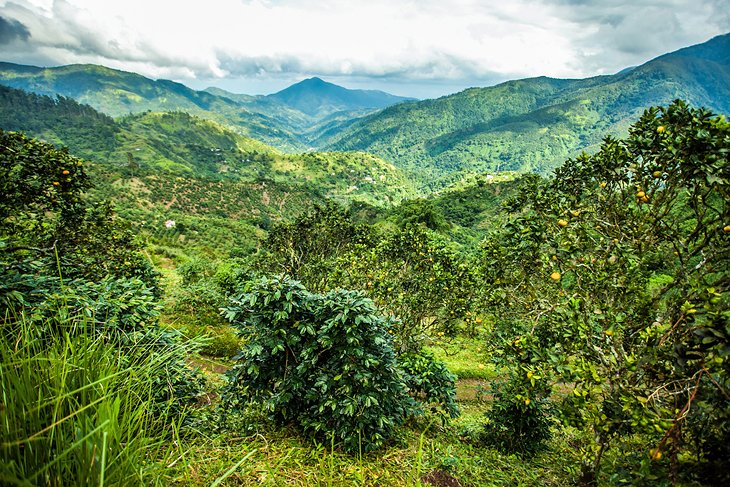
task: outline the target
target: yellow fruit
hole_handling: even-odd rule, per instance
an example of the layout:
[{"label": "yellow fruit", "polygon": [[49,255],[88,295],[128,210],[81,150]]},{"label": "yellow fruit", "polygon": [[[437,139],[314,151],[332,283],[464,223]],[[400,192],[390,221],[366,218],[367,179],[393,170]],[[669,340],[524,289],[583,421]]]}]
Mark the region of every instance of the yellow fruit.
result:
[{"label": "yellow fruit", "polygon": [[724,232],[726,232],[730,233],[730,225],[726,225],[724,228]]},{"label": "yellow fruit", "polygon": [[661,459],[662,458],[662,454],[661,450],[653,448],[649,450],[651,460],[652,460],[656,461]]},{"label": "yellow fruit", "polygon": [[649,198],[645,195],[641,197],[640,200],[643,203],[647,203],[649,202]]},{"label": "yellow fruit", "polygon": [[532,401],[528,398],[527,397],[524,401],[525,405],[528,406],[531,402]]},{"label": "yellow fruit", "polygon": [[599,184],[600,188],[606,188],[607,184],[606,182],[602,182]]},{"label": "yellow fruit", "polygon": [[558,256],[554,255],[550,258],[554,261],[557,261],[557,257]]},{"label": "yellow fruit", "polygon": [[636,197],[640,199],[645,197],[646,195],[646,193],[644,191],[640,190],[636,193]]},{"label": "yellow fruit", "polygon": [[66,170],[65,170],[61,173],[64,175],[69,175],[70,173],[70,171]]},{"label": "yellow fruit", "polygon": [[578,210],[572,210],[571,212],[572,216],[577,217],[580,215],[580,211]]},{"label": "yellow fruit", "polygon": [[566,220],[562,219],[561,219],[559,220],[558,221],[558,225],[562,227],[564,227],[568,225],[568,222]]},{"label": "yellow fruit", "polygon": [[57,181],[54,181],[52,184],[55,186],[57,186],[61,184]]},{"label": "yellow fruit", "polygon": [[550,274],[550,278],[555,281],[557,281],[561,279],[561,273],[556,271]]},{"label": "yellow fruit", "polygon": [[662,126],[658,126],[656,130],[658,134],[659,132],[660,134],[665,132],[666,128],[665,126],[661,125]]},{"label": "yellow fruit", "polygon": [[613,336],[614,334],[614,332],[613,331],[609,329],[610,330],[606,330],[605,333],[608,336]]},{"label": "yellow fruit", "polygon": [[528,371],[527,376],[527,378],[528,380],[532,378],[533,377],[533,373],[532,371]]},{"label": "yellow fruit", "polygon": [[653,172],[653,177],[656,178],[660,178],[662,176],[662,172],[657,170]]}]

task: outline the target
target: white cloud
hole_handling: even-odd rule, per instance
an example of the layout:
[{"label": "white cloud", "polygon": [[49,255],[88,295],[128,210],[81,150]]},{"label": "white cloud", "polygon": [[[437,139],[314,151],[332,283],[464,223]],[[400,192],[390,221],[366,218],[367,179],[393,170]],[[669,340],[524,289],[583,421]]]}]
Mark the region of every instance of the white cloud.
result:
[{"label": "white cloud", "polygon": [[30,63],[63,63],[90,62],[181,81],[238,78],[264,83],[267,79],[286,80],[312,75],[372,79],[381,83],[444,84],[482,84],[504,79],[529,76],[580,77],[617,70],[682,46],[703,41],[730,28],[727,13],[720,7],[728,0],[673,0],[603,1],[553,0],[479,1],[475,0],[369,1],[328,0],[315,3],[302,0],[214,0],[195,2],[135,0],[115,1],[81,0],[0,0],[1,16],[21,23],[31,34],[25,45],[5,54],[5,60]]}]

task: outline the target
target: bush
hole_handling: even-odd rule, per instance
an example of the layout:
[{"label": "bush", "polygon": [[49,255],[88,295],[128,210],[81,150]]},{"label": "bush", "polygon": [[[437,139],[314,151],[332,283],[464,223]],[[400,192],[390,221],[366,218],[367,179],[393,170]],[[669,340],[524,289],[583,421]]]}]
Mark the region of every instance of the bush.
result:
[{"label": "bush", "polygon": [[424,350],[403,354],[398,357],[398,362],[405,375],[406,384],[412,395],[426,404],[431,404],[431,411],[441,416],[445,422],[448,418],[458,417],[459,409],[455,399],[456,390],[455,383],[457,379],[455,375],[451,374],[443,363],[434,359],[433,354]]},{"label": "bush", "polygon": [[245,292],[232,299],[224,314],[243,334],[247,343],[236,359],[240,362],[229,372],[229,384],[224,393],[224,400],[229,408],[236,408],[249,401],[261,401],[277,423],[293,423],[308,435],[327,443],[333,441],[349,451],[369,451],[382,446],[406,417],[419,412],[416,402],[409,396],[403,376],[397,365],[389,334],[390,320],[379,315],[372,301],[359,292],[335,290],[324,295],[309,293],[299,282],[286,277],[264,278],[249,285]]},{"label": "bush", "polygon": [[64,280],[56,276],[37,275],[32,272],[35,266],[29,265],[3,267],[0,271],[0,303],[7,309],[14,311],[7,316],[0,316],[0,321],[13,321],[22,315],[36,324],[38,334],[43,334],[54,328],[71,326],[68,324],[83,321],[86,328],[100,331],[112,329],[127,332],[139,329],[146,325],[155,323],[160,314],[160,306],[155,295],[155,291],[137,278],[117,278],[108,276],[95,283],[82,279],[72,279]]},{"label": "bush", "polygon": [[545,447],[545,441],[551,438],[549,408],[547,390],[531,390],[530,386],[520,379],[514,377],[507,381],[493,384],[492,391],[494,398],[491,408],[488,412],[482,435],[483,442],[490,445],[507,454],[515,454],[530,457]]}]

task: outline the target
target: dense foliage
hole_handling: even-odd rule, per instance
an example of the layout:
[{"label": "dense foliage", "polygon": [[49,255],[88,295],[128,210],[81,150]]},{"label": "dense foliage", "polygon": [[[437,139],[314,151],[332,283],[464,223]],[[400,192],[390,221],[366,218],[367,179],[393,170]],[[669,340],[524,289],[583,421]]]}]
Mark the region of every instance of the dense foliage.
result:
[{"label": "dense foliage", "polygon": [[297,281],[284,277],[258,280],[236,297],[224,311],[225,315],[243,334],[247,342],[237,358],[239,362],[229,374],[230,384],[226,390],[226,399],[232,403],[249,400],[263,402],[275,420],[281,423],[294,423],[303,431],[326,443],[333,442],[351,451],[368,451],[382,446],[406,417],[417,412],[416,402],[410,397],[397,365],[389,333],[392,321],[379,315],[373,303],[358,292],[335,290],[323,295],[310,293]]},{"label": "dense foliage", "polygon": [[503,323],[500,327],[504,340],[495,355],[509,364],[519,381],[511,386],[512,393],[535,401],[535,394],[547,386],[567,390],[560,405],[562,422],[591,431],[582,447],[584,458],[581,482],[595,483],[605,451],[612,446],[618,448],[636,434],[642,434],[646,454],[630,475],[650,476],[665,467],[675,480],[688,451],[710,476],[716,462],[726,466],[728,437],[725,425],[729,412],[728,364],[729,342],[730,186],[730,125],[722,118],[675,101],[669,108],[648,110],[631,129],[627,140],[606,139],[599,153],[566,162],[549,181],[530,177],[512,203],[513,218],[484,244],[485,278],[494,285],[489,300]]},{"label": "dense foliage", "polygon": [[184,419],[184,410],[196,401],[204,380],[187,366],[185,359],[194,344],[180,344],[175,333],[160,330],[156,324],[159,313],[157,276],[129,231],[114,216],[108,205],[89,205],[83,193],[90,185],[83,162],[52,146],[15,133],[0,131],[0,168],[3,184],[0,211],[0,335],[2,358],[0,376],[4,407],[0,408],[3,441],[0,447],[0,475],[3,483],[89,485],[105,482],[143,484],[151,468],[142,467],[147,451],[159,445],[158,436],[172,433]]},{"label": "dense foliage", "polygon": [[314,290],[323,291],[339,287],[362,290],[380,306],[401,320],[393,329],[398,351],[417,351],[431,331],[452,334],[471,316],[475,287],[475,278],[467,260],[451,248],[447,240],[416,222],[403,221],[404,227],[379,233],[376,227],[357,224],[348,212],[334,205],[319,207],[290,223],[276,226],[270,233],[267,243],[268,251],[268,266],[275,271],[289,273]]},{"label": "dense foliage", "polygon": [[[236,421],[250,421],[262,404],[277,425],[291,425],[319,443],[306,453],[310,460],[337,445],[350,452],[374,450],[390,443],[408,417],[430,411],[445,422],[419,434],[416,473],[424,460],[448,472],[461,472],[459,462],[510,470],[504,483],[727,483],[730,406],[728,378],[730,213],[728,207],[730,128],[724,118],[677,103],[648,111],[628,130],[637,105],[621,112],[623,101],[649,103],[670,95],[663,75],[683,60],[670,56],[616,76],[590,80],[524,80],[422,103],[399,106],[352,125],[356,143],[396,142],[383,150],[406,162],[438,161],[438,169],[420,172],[424,187],[452,186],[431,196],[392,204],[414,193],[403,173],[378,157],[363,153],[307,153],[289,156],[187,112],[139,113],[115,121],[73,101],[0,89],[0,124],[74,145],[74,153],[100,158],[95,165],[20,134],[0,131],[0,325],[3,339],[2,390],[13,396],[0,411],[8,440],[0,446],[2,480],[84,484],[127,476],[146,483],[154,469],[144,451],[158,434],[170,439],[200,394],[202,380],[185,363],[192,348],[181,345],[181,333],[159,330],[157,319],[188,336],[212,335],[203,351],[216,357],[216,372],[240,348],[225,391],[213,390],[204,399],[215,404],[221,394],[224,419],[236,434],[275,427],[265,421],[236,430]],[[518,159],[531,167],[548,167],[580,145],[599,148],[597,134],[626,130],[626,139],[607,137],[596,153],[567,160],[549,180],[536,175],[474,174],[480,169],[504,169]],[[268,436],[204,445],[216,456],[264,441],[268,475],[279,445]],[[163,88],[213,107],[228,103],[169,84]],[[455,377],[440,360],[446,358],[459,374],[460,429],[445,421],[458,415]],[[165,306],[150,257],[165,274]],[[209,411],[202,407],[196,425],[206,430]],[[532,473],[526,481],[510,471],[515,464]],[[166,465],[185,464],[183,448]],[[386,138],[364,129],[382,123]],[[557,479],[539,479],[544,471],[560,471]],[[699,62],[686,81],[706,72]],[[293,120],[300,115],[287,110],[276,116]],[[336,134],[340,118],[324,122]],[[499,95],[500,101],[491,104],[484,94]],[[414,473],[408,482],[426,482]],[[487,477],[467,477],[477,485]]]},{"label": "dense foliage", "polygon": [[67,149],[59,149],[16,133],[0,131],[0,167],[3,190],[0,200],[0,245],[3,261],[9,266],[3,271],[12,274],[24,274],[29,265],[44,267],[44,273],[72,277],[89,278],[110,274],[120,277],[134,277],[144,280],[149,287],[157,288],[156,274],[147,260],[141,255],[127,224],[115,219],[109,204],[88,204],[81,194],[91,185],[82,161],[68,154]]}]

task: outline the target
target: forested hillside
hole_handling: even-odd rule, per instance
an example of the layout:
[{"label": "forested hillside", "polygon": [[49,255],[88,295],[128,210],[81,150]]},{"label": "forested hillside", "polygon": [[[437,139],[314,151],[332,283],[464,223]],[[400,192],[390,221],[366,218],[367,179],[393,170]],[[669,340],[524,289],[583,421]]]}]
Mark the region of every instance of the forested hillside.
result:
[{"label": "forested hillside", "polygon": [[136,74],[94,65],[74,65],[49,68],[0,63],[0,84],[30,92],[52,96],[58,94],[91,106],[102,113],[115,117],[150,111],[155,112],[182,111],[221,123],[240,134],[252,137],[284,150],[294,152],[309,149],[312,140],[320,134],[320,127],[343,117],[355,118],[408,99],[381,92],[362,90],[351,90],[317,79],[305,80],[277,93],[267,96],[253,96],[233,94],[221,89],[193,90],[181,84],[167,80],[153,80]]},{"label": "forested hillside", "polygon": [[548,172],[568,158],[584,150],[595,151],[606,134],[625,135],[630,123],[647,107],[670,103],[673,99],[683,99],[697,106],[705,106],[721,113],[730,113],[730,66],[727,55],[730,50],[730,35],[723,35],[702,44],[665,55],[636,68],[615,75],[579,80],[561,80],[542,77],[508,82],[494,87],[476,88],[438,99],[394,106],[354,123],[343,132],[319,141],[321,145],[342,150],[365,150],[381,156],[420,178],[423,187],[439,187],[433,181],[450,173],[466,170],[479,172],[505,170]]},{"label": "forested hillside", "polygon": [[305,185],[307,191],[345,200],[360,200],[378,204],[397,201],[412,193],[411,185],[401,172],[379,158],[361,153],[306,153],[298,155],[287,155],[261,142],[238,134],[217,123],[182,112],[145,112],[120,118],[116,121],[68,98],[53,98],[0,86],[0,126],[7,130],[20,130],[54,143],[67,145],[72,153],[89,159],[111,170],[124,170],[134,175],[147,174],[162,174],[200,178],[227,179]]},{"label": "forested hillside", "polygon": [[[666,482],[706,486],[727,484],[730,213],[728,187],[730,125],[724,118],[679,102],[644,112],[624,139],[607,138],[596,153],[565,161],[552,177],[504,175],[473,177],[430,197],[377,207],[355,199],[347,209],[303,184],[227,177],[200,177],[91,163],[21,134],[0,131],[0,165],[4,189],[0,206],[2,382],[8,393],[0,427],[7,442],[0,447],[0,476],[17,484],[43,476],[55,482],[207,485],[276,483],[284,476],[297,484],[446,485],[513,485],[517,479],[535,485],[600,485]],[[333,164],[325,155],[311,153],[292,159],[274,154],[272,164],[302,164],[294,175]],[[38,104],[83,113],[90,108],[63,100],[29,97]],[[91,114],[103,126],[110,119]]]}]

